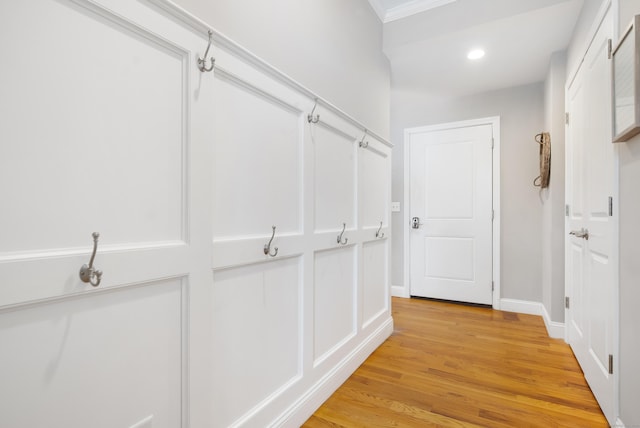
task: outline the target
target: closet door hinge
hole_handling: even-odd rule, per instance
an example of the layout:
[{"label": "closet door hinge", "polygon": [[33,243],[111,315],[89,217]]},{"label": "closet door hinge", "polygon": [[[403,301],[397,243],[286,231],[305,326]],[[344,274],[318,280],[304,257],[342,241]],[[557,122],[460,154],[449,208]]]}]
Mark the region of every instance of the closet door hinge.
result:
[{"label": "closet door hinge", "polygon": [[611,59],[612,57],[612,39],[608,39],[607,44],[607,51],[608,59]]},{"label": "closet door hinge", "polygon": [[613,215],[613,198],[610,196],[608,199],[608,213],[611,218]]},{"label": "closet door hinge", "polygon": [[565,124],[568,125],[569,123],[569,116],[570,116],[568,112],[566,112],[565,115]]},{"label": "closet door hinge", "polygon": [[492,280],[491,287],[492,292],[495,291],[495,282],[493,281]]},{"label": "closet door hinge", "polygon": [[569,204],[566,204],[565,207],[565,216],[567,216],[568,217],[570,212],[570,208]]},{"label": "closet door hinge", "polygon": [[608,366],[609,364],[608,370],[609,374],[613,374],[613,355],[611,354],[609,354],[608,359]]},{"label": "closet door hinge", "polygon": [[495,145],[495,140],[492,136],[491,143],[491,149],[494,149]]},{"label": "closet door hinge", "polygon": [[567,295],[567,297],[565,297],[565,308],[568,309],[570,308],[570,299]]},{"label": "closet door hinge", "polygon": [[495,210],[492,209],[491,221],[493,222],[495,218]]}]

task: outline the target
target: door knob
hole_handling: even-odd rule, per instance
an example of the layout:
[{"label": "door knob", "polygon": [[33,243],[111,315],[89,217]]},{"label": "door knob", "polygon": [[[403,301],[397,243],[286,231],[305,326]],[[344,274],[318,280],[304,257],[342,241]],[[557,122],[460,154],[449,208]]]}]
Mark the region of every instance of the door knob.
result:
[{"label": "door knob", "polygon": [[568,233],[571,235],[573,235],[577,237],[578,238],[582,238],[586,240],[590,239],[589,238],[589,234],[588,229],[582,228],[579,231],[575,230],[574,230]]},{"label": "door knob", "polygon": [[422,224],[423,226],[423,223],[420,223],[420,221],[419,217],[413,217],[412,220],[412,228],[415,229],[419,229]]}]

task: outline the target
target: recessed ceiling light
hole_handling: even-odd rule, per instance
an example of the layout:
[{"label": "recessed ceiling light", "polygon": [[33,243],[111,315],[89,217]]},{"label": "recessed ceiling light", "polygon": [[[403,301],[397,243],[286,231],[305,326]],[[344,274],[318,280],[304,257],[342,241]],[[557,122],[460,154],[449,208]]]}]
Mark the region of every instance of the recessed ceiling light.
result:
[{"label": "recessed ceiling light", "polygon": [[476,60],[481,58],[485,56],[485,51],[481,49],[474,49],[468,53],[467,58],[471,60]]}]

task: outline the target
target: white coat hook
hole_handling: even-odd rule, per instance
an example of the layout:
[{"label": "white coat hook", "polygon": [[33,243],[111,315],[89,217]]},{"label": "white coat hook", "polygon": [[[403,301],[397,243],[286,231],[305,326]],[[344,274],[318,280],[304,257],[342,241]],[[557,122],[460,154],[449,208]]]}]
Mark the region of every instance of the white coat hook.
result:
[{"label": "white coat hook", "polygon": [[319,114],[318,114],[314,116],[314,113],[317,107],[318,103],[318,99],[316,97],[314,106],[310,114],[308,114],[307,118],[309,123],[314,123],[314,124],[319,122]]},{"label": "white coat hook", "polygon": [[79,274],[80,278],[83,282],[88,283],[95,287],[99,286],[101,279],[102,271],[98,270],[94,268],[93,264],[97,251],[98,239],[100,235],[97,231],[92,234],[94,240],[93,247],[93,251],[88,265],[84,264],[81,268]]},{"label": "white coat hook", "polygon": [[344,240],[343,241],[343,237],[346,227],[346,223],[343,223],[343,227],[341,232],[337,237],[337,243],[342,245],[346,245],[348,241],[348,238],[344,238]]},{"label": "white coat hook", "polygon": [[383,222],[381,220],[379,228],[375,234],[376,238],[384,238],[384,232],[381,232],[382,226],[383,226]]},{"label": "white coat hook", "polygon": [[367,135],[367,131],[365,128],[364,133],[364,134],[362,138],[359,142],[359,147],[363,148],[367,148],[369,146],[369,142],[367,141],[365,141],[365,139]]},{"label": "white coat hook", "polygon": [[212,44],[212,39],[213,33],[210,29],[208,32],[208,45],[205,52],[204,56],[202,58],[198,58],[197,63],[199,68],[201,72],[209,72],[213,70],[215,64],[215,60],[212,56],[210,59],[212,64],[208,67],[206,65],[206,58],[210,49]]},{"label": "white coat hook", "polygon": [[277,255],[278,251],[278,247],[274,247],[274,251],[275,252],[271,253],[271,245],[275,235],[276,226],[272,226],[272,234],[271,238],[268,243],[269,244],[265,244],[264,249],[264,254],[269,256],[274,257]]}]

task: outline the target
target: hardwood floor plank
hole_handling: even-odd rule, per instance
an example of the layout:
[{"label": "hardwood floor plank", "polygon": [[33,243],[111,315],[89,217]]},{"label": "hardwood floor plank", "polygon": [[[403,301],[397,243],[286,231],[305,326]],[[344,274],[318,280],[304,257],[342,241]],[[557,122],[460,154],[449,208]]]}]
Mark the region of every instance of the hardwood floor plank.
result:
[{"label": "hardwood floor plank", "polygon": [[568,345],[561,340],[549,339],[541,317],[497,311],[486,308],[417,299],[403,299],[393,298],[394,333],[318,410],[303,427],[525,427],[608,427],[607,423]]}]

